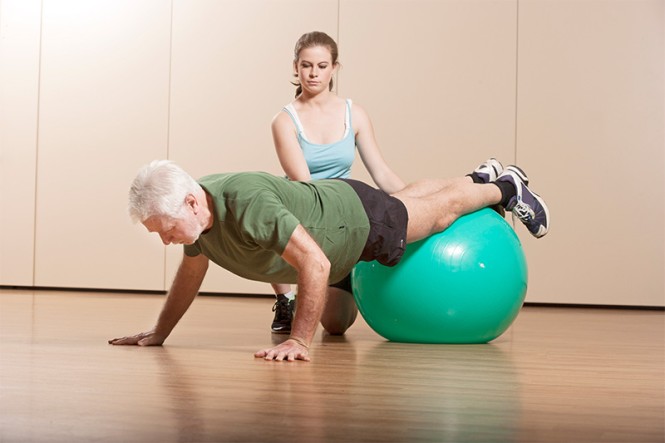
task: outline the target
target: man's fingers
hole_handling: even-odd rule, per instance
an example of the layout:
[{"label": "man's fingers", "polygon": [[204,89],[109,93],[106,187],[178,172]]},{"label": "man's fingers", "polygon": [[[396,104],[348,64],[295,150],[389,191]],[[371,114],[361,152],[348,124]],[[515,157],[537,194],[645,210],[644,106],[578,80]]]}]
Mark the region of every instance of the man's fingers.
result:
[{"label": "man's fingers", "polygon": [[150,337],[145,337],[141,334],[138,335],[122,337],[120,338],[115,338],[108,341],[109,344],[116,345],[135,345],[139,344],[139,341],[148,339]]},{"label": "man's fingers", "polygon": [[120,338],[115,338],[108,341],[109,344],[116,345],[122,345],[127,344],[127,341],[131,338],[129,337],[124,337]]},{"label": "man's fingers", "polygon": [[265,360],[288,361],[293,361],[297,360],[310,361],[307,351],[302,352],[297,349],[293,349],[293,346],[288,346],[288,349],[284,350],[279,349],[285,346],[281,345],[274,348],[271,348],[258,351],[253,355],[257,358],[264,358]]},{"label": "man's fingers", "polygon": [[266,360],[273,360],[275,359],[277,354],[275,350],[273,349],[272,349],[266,354],[265,359]]}]

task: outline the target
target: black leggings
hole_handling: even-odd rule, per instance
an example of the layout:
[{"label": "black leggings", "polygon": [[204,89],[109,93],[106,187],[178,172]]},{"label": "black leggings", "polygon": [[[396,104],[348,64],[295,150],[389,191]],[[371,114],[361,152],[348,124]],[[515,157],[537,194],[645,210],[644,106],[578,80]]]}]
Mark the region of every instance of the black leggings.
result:
[{"label": "black leggings", "polygon": [[349,274],[340,281],[336,283],[329,285],[329,287],[332,287],[344,290],[350,293],[353,293],[352,288],[351,278],[351,274]]}]

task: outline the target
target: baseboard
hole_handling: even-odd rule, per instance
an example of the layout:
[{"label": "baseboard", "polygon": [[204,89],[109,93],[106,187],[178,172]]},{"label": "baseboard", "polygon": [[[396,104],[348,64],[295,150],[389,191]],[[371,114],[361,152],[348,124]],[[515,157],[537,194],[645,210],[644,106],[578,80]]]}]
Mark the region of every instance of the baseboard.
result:
[{"label": "baseboard", "polygon": [[[92,288],[74,288],[54,287],[32,286],[0,285],[0,289],[4,289],[34,291],[56,291],[79,292],[113,293],[134,294],[141,294],[164,295],[167,291],[151,290],[108,289]],[[665,311],[665,306],[645,306],[623,305],[585,304],[561,303],[525,302],[523,306],[530,307],[574,308],[599,309],[608,309]],[[274,298],[274,294],[264,293],[235,293],[217,292],[201,291],[198,295],[205,296],[240,297],[263,298]]]}]

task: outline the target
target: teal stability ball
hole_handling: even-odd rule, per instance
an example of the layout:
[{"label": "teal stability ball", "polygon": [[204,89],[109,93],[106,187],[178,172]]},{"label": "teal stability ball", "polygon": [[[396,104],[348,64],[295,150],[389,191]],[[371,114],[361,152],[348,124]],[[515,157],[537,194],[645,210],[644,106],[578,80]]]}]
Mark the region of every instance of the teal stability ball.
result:
[{"label": "teal stability ball", "polygon": [[386,267],[374,261],[357,263],[352,274],[354,296],[361,314],[373,330],[388,340],[399,342],[430,343],[486,343],[498,337],[512,324],[522,305],[527,291],[527,264],[519,239],[510,225],[492,209],[483,209],[460,218],[444,231],[409,245],[401,261],[395,267]]}]

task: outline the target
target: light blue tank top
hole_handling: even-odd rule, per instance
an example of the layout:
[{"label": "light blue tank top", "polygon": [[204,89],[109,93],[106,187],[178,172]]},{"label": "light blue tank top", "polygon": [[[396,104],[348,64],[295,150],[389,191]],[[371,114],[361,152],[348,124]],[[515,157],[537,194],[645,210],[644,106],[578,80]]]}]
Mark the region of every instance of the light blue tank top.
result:
[{"label": "light blue tank top", "polygon": [[349,178],[352,164],[355,158],[355,135],[351,123],[351,99],[346,99],[345,130],[343,138],[335,143],[327,144],[315,144],[307,140],[304,130],[296,111],[291,103],[286,106],[282,109],[289,114],[297,129],[298,133],[298,140],[308,166],[312,180],[332,178]]}]

